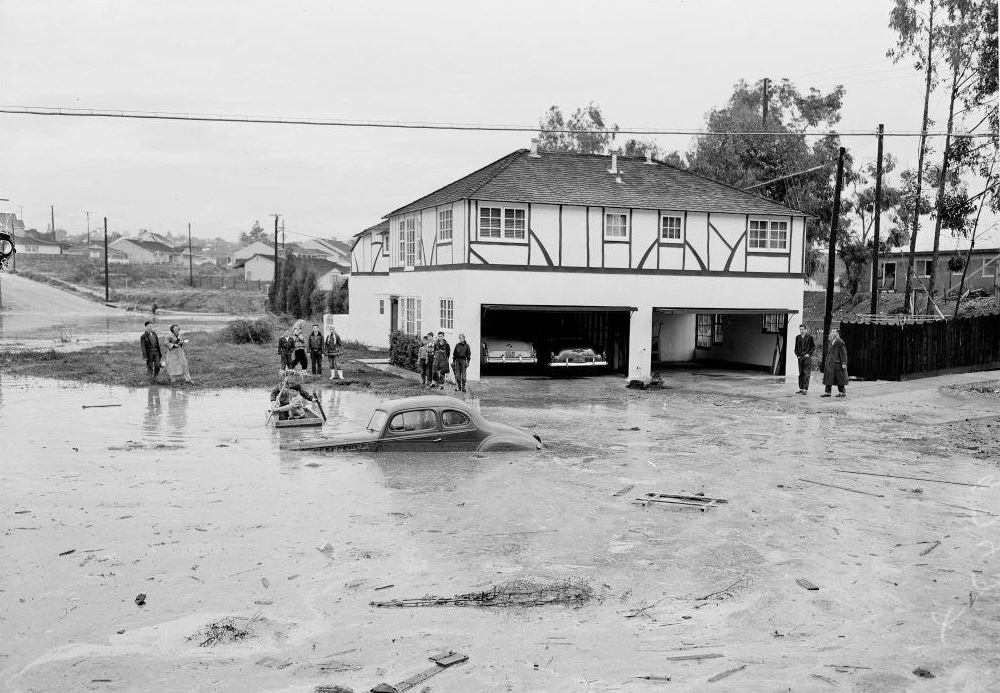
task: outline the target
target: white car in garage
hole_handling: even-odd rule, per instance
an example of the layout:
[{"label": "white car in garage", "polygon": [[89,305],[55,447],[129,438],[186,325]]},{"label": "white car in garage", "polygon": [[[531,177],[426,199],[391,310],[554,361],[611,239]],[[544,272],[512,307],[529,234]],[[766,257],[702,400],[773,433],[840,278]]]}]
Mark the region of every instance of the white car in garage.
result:
[{"label": "white car in garage", "polygon": [[483,338],[481,347],[482,351],[481,361],[483,365],[503,364],[518,365],[529,365],[537,363],[537,357],[534,346],[531,342],[521,339],[506,337],[489,336]]}]

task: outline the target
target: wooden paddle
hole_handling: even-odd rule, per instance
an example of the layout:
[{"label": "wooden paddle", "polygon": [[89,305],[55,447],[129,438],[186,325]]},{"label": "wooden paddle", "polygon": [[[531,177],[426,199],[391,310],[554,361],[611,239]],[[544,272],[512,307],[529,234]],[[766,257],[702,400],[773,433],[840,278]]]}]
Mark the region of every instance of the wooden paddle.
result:
[{"label": "wooden paddle", "polygon": [[328,420],[324,410],[322,405],[320,396],[317,394],[315,394],[315,401],[319,409],[323,419],[324,423]]}]

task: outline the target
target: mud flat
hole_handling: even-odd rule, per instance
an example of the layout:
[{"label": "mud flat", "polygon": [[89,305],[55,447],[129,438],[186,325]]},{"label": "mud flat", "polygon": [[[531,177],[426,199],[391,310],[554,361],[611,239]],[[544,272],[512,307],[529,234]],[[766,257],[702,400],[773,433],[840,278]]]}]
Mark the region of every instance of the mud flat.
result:
[{"label": "mud flat", "polygon": [[[11,691],[306,691],[333,683],[362,691],[381,681],[398,682],[428,667],[427,656],[450,648],[470,658],[429,681],[433,691],[850,690],[858,691],[991,690],[999,670],[1000,557],[994,550],[1000,520],[1000,474],[996,459],[956,445],[949,428],[1000,416],[1000,402],[952,395],[940,379],[914,384],[853,384],[846,402],[794,397],[794,385],[760,377],[705,378],[678,371],[660,392],[625,392],[618,378],[560,381],[527,378],[486,380],[471,397],[488,417],[537,431],[548,447],[539,453],[455,454],[419,457],[291,453],[279,443],[320,433],[265,428],[265,393],[255,390],[192,391],[61,384],[50,380],[4,377],[0,382],[0,538],[0,685]],[[505,608],[472,606],[373,607],[370,602],[487,592],[500,584],[569,583],[586,586],[588,599]],[[363,428],[376,398],[368,393],[330,389],[322,393],[329,433]],[[725,499],[725,504],[636,503],[650,494]]]}]

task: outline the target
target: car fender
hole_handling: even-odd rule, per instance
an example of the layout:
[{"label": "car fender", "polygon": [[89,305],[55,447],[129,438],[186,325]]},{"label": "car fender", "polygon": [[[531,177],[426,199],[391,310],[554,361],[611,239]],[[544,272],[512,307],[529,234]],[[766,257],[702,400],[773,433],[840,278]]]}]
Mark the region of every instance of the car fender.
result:
[{"label": "car fender", "polygon": [[481,442],[476,452],[495,452],[509,450],[537,450],[542,448],[542,444],[539,438],[532,436],[530,440],[523,437],[503,434],[499,434],[490,437]]}]

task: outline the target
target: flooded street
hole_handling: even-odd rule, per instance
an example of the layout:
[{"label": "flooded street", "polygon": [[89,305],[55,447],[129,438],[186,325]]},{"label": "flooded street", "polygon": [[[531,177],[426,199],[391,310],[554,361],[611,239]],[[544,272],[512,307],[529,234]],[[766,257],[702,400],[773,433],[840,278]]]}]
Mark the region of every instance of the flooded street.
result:
[{"label": "flooded street", "polygon": [[[469,398],[489,418],[538,432],[547,448],[537,453],[409,455],[333,454],[283,451],[280,443],[364,428],[377,397],[329,388],[321,393],[330,422],[320,431],[265,427],[267,393],[241,390],[206,393],[159,387],[137,390],[6,377],[0,383],[2,538],[0,542],[0,683],[9,691],[310,691],[321,683],[365,690],[382,681],[396,683],[427,668],[429,655],[450,648],[471,658],[427,682],[433,691],[850,690],[854,691],[991,690],[999,667],[1000,558],[990,551],[1000,518],[980,512],[1000,509],[997,461],[943,445],[927,424],[1000,414],[996,404],[953,399],[926,380],[926,397],[898,384],[858,384],[847,403],[796,400],[789,386],[761,377],[723,381],[677,373],[665,392],[623,392],[619,379],[497,379],[474,388]],[[583,605],[498,609],[469,607],[375,608],[369,602],[470,593],[514,579],[586,582],[595,598]],[[248,637],[203,648],[206,625],[231,617],[248,619]],[[726,499],[710,508],[633,502],[653,492]],[[959,481],[971,486],[837,473],[839,469]],[[910,673],[919,666],[936,674],[930,684]]]}]

